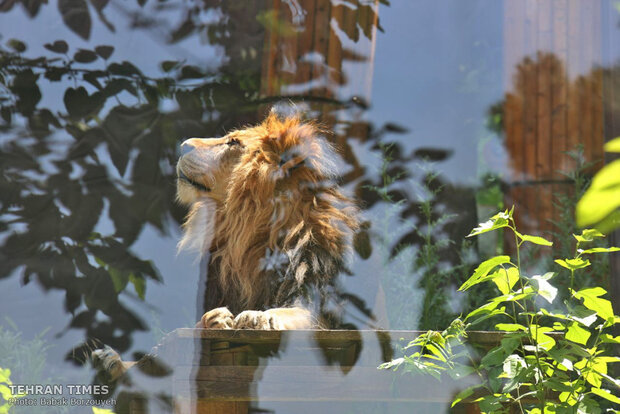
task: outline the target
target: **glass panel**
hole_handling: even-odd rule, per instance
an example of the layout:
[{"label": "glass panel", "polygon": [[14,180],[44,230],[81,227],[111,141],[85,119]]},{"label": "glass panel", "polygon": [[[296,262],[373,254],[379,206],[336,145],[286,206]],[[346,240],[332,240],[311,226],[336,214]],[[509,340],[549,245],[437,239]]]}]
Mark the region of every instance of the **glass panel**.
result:
[{"label": "glass panel", "polygon": [[[393,373],[376,367],[414,352],[402,349],[422,332],[459,327],[451,323],[515,284],[506,261],[506,282],[478,284],[465,292],[458,291],[485,259],[506,254],[530,277],[552,271],[558,292],[553,304],[532,300],[523,311],[558,311],[564,300],[577,306],[569,290],[602,286],[617,309],[619,254],[592,256],[587,271],[574,272],[553,262],[575,254],[575,207],[595,174],[612,161],[603,144],[620,134],[618,4],[611,0],[491,0],[407,1],[363,0],[163,1],[9,0],[0,4],[0,367],[0,413],[12,398],[11,412],[99,412],[90,405],[119,412],[231,412],[421,413],[490,411],[478,390],[465,403],[450,407],[456,393],[481,381],[474,374],[458,381],[444,372],[441,383],[427,376]],[[554,243],[553,248],[527,244],[508,230],[466,237],[479,223],[514,206],[514,223],[522,234],[541,236]],[[467,342],[476,362],[504,338],[496,332],[470,333]],[[139,363],[122,380],[112,381],[114,354]],[[93,351],[108,367],[100,373],[89,362]],[[474,330],[493,330],[499,318],[477,324]],[[275,310],[234,320],[243,310],[262,311]],[[309,128],[289,120],[297,115],[312,121]],[[526,279],[539,291],[547,279]],[[486,377],[496,378],[504,371],[496,366]],[[408,371],[425,371],[411,359]],[[273,110],[278,117],[258,128]],[[519,406],[513,398],[496,404]],[[224,305],[231,311],[206,314]],[[222,139],[185,141],[193,137]]]}]

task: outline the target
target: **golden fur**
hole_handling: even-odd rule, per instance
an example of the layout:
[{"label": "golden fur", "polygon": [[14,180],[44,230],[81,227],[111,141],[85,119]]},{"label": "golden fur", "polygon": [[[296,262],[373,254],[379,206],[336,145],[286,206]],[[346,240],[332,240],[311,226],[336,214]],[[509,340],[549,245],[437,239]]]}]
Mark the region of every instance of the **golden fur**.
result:
[{"label": "golden fur", "polygon": [[[227,307],[235,313],[246,310],[266,310],[275,307],[292,306],[302,298],[307,300],[311,289],[325,289],[343,268],[352,233],[358,226],[356,210],[334,182],[336,177],[334,155],[330,145],[320,135],[321,129],[294,116],[282,119],[273,114],[258,126],[232,132],[220,139],[191,139],[184,142],[187,152],[180,158],[177,169],[179,176],[178,197],[181,202],[191,206],[185,225],[185,236],[180,244],[181,248],[191,246],[210,253],[209,278],[216,280],[206,287],[219,291],[218,297],[207,301],[206,308]],[[275,269],[265,265],[269,255],[281,255]],[[214,234],[203,235],[198,227]]]}]

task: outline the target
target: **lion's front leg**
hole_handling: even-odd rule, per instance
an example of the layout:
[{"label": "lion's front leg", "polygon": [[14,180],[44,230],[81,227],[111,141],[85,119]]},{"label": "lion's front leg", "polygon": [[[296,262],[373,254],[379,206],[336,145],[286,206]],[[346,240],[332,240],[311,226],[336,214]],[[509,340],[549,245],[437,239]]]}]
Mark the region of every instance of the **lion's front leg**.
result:
[{"label": "lion's front leg", "polygon": [[219,308],[213,309],[205,313],[202,317],[200,321],[196,324],[196,328],[213,329],[231,329],[233,326],[234,315],[225,307],[221,307]]},{"label": "lion's front leg", "polygon": [[276,308],[265,311],[245,311],[239,314],[234,320],[233,327],[237,329],[281,330],[302,329],[309,329],[313,327],[311,313],[306,309],[297,307],[291,308]]},{"label": "lion's front leg", "polygon": [[137,363],[136,362],[130,361],[123,361],[118,353],[108,346],[106,346],[102,349],[98,349],[92,352],[91,359],[94,367],[103,375],[104,375],[103,380],[107,383],[116,381],[127,372],[127,370]]}]

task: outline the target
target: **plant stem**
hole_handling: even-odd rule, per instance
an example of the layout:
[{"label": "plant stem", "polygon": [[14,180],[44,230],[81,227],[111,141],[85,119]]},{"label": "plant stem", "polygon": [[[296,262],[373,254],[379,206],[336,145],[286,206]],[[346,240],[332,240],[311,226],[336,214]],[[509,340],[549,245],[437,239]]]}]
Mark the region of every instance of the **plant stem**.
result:
[{"label": "plant stem", "polygon": [[[541,404],[540,409],[542,413],[546,404],[545,392],[544,387],[542,384],[542,378],[544,375],[540,361],[538,350],[538,346],[537,335],[535,339],[532,333],[533,316],[529,318],[525,315],[525,319],[527,326],[527,332],[530,341],[534,346],[534,353],[537,365],[541,378],[535,382],[535,385],[539,395],[541,395]],[[521,288],[521,292],[525,294],[525,287],[522,276],[521,271],[520,248],[522,241],[519,240],[516,229],[516,224],[513,218],[511,218],[512,226],[508,226],[513,232],[515,239],[517,261],[517,265],[519,273],[519,280]],[[523,299],[525,308],[527,311],[527,299]],[[522,341],[521,342],[523,354],[525,358],[525,350]]]}]

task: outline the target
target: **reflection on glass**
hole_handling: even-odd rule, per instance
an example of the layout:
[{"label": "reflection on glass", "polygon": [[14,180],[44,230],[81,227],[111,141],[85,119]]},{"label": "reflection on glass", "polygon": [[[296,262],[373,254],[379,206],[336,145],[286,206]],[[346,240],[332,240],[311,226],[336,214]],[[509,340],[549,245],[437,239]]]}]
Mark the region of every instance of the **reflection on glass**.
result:
[{"label": "reflection on glass", "polygon": [[[602,142],[617,132],[617,13],[607,1],[504,1],[394,2],[367,0],[320,0],[116,2],[76,0],[52,3],[5,1],[0,7],[0,274],[3,319],[0,334],[0,368],[10,367],[13,383],[90,384],[94,374],[82,364],[91,350],[107,344],[128,359],[138,359],[154,346],[159,359],[145,358],[131,385],[122,383],[111,395],[127,410],[155,412],[204,404],[205,409],[298,412],[299,401],[326,412],[444,412],[450,395],[460,388],[443,384],[439,394],[424,378],[391,386],[394,377],[374,369],[412,336],[410,329],[442,329],[456,316],[480,305],[485,292],[477,286],[468,297],[455,292],[479,262],[511,244],[500,236],[465,239],[470,229],[499,209],[516,204],[518,227],[530,234],[544,233],[555,241],[561,258],[570,247],[574,203],[603,158]],[[338,183],[362,210],[360,227],[353,238],[353,261],[338,279],[338,318],[349,331],[229,333],[176,328],[191,327],[205,310],[206,264],[175,250],[187,210],[176,201],[176,167],[181,142],[190,137],[220,137],[233,130],[261,122],[274,102],[292,101],[334,133],[326,137],[338,152]],[[598,284],[609,284],[609,272],[602,262],[591,278]],[[44,357],[28,365],[18,346]],[[529,262],[534,270],[546,259],[533,251]],[[16,412],[50,412],[43,408],[14,407]],[[69,413],[76,407],[55,407]]]}]

